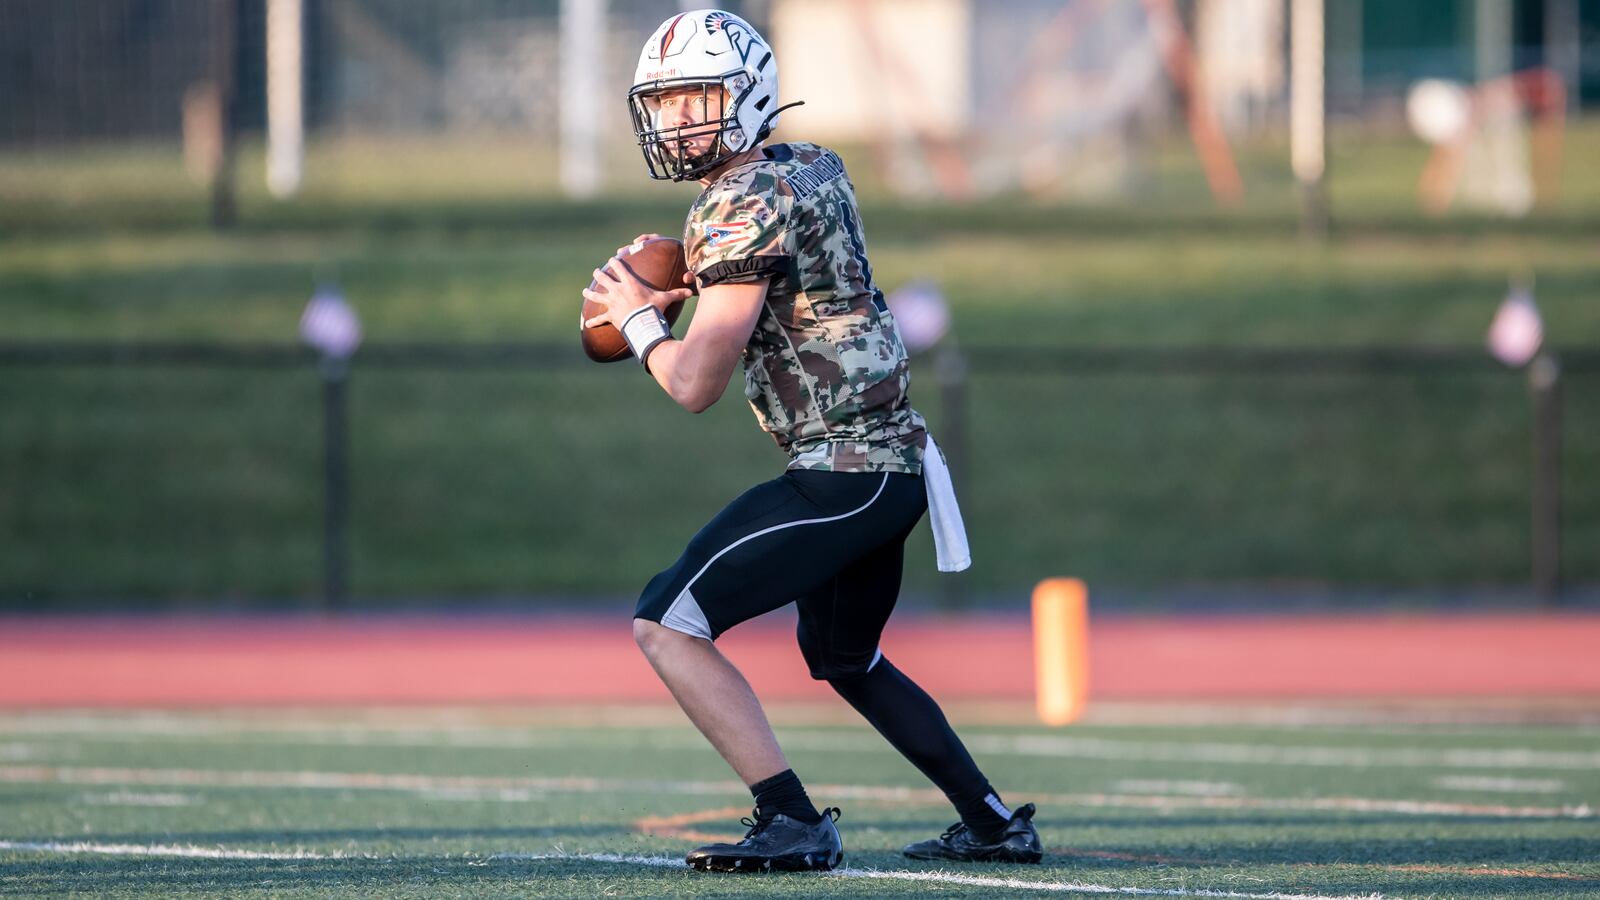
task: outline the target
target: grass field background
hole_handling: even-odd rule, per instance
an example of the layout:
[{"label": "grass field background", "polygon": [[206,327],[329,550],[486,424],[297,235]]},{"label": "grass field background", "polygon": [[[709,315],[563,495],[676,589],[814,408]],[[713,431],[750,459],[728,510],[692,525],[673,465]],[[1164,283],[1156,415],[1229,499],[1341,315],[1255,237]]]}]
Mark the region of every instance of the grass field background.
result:
[{"label": "grass field background", "polygon": [[1595,719],[1581,708],[1545,705],[1220,706],[1101,704],[1084,724],[1057,731],[1028,725],[1024,710],[997,703],[952,712],[982,766],[1013,804],[1034,800],[1048,857],[1041,868],[936,866],[902,859],[899,846],[938,833],[954,816],[913,769],[840,706],[779,708],[779,735],[818,803],[842,806],[847,872],[841,876],[706,876],[672,864],[706,835],[735,835],[748,795],[675,710],[639,706],[592,709],[455,708],[216,711],[11,711],[0,714],[0,893],[135,897],[197,891],[266,896],[1027,896],[1047,890],[1168,892],[1171,896],[1263,895],[1556,898],[1600,895],[1595,809],[1600,801]]},{"label": "grass field background", "polygon": [[[548,159],[515,143],[340,142],[314,147],[306,195],[279,205],[262,194],[254,149],[241,162],[241,226],[221,236],[204,228],[206,202],[168,147],[8,156],[0,167],[0,284],[10,341],[293,341],[298,315],[317,280],[337,280],[362,316],[369,341],[547,341],[568,364],[553,370],[401,371],[356,363],[351,395],[354,496],[352,590],[364,601],[627,594],[669,561],[687,536],[735,493],[784,462],[752,425],[736,390],[699,420],[682,413],[627,366],[591,367],[570,346],[575,290],[616,244],[642,230],[676,231],[691,190],[644,185],[582,205],[554,199]],[[966,587],[977,596],[1013,596],[1043,576],[1067,573],[1134,588],[1175,584],[1259,584],[1319,590],[1518,589],[1528,575],[1529,409],[1522,375],[1485,363],[1480,370],[1385,375],[1111,371],[1088,374],[970,370],[966,498],[978,556]],[[1570,131],[1562,201],[1522,221],[1467,214],[1433,221],[1414,213],[1414,182],[1425,155],[1416,142],[1360,129],[1334,135],[1334,239],[1320,246],[1299,240],[1283,148],[1269,138],[1241,149],[1249,199],[1239,211],[1212,210],[1190,152],[1176,144],[1132,203],[1092,207],[1008,199],[967,206],[907,205],[887,197],[863,154],[853,154],[875,273],[886,288],[933,278],[950,298],[958,340],[969,348],[1043,347],[1070,358],[1077,348],[1476,346],[1513,275],[1532,276],[1552,343],[1586,349],[1600,343],[1600,173],[1586,163],[1600,146],[1600,127]],[[316,596],[320,571],[319,392],[314,370],[8,366],[0,385],[0,602],[13,607],[133,600],[165,604],[299,602]],[[1572,372],[1566,385],[1566,558],[1572,582],[1600,580],[1600,445],[1599,374]],[[929,364],[919,361],[913,397],[939,430],[946,425]],[[907,575],[912,591],[936,591],[924,532]],[[622,530],[632,533],[614,558],[593,557]]]}]

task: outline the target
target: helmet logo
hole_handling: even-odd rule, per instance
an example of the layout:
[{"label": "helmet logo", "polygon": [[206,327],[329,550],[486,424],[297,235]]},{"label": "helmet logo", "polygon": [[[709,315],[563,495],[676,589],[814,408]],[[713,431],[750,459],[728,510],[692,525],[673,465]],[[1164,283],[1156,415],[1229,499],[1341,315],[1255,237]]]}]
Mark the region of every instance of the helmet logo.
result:
[{"label": "helmet logo", "polygon": [[[738,54],[741,64],[747,63],[756,45],[760,43],[760,38],[754,37],[742,21],[723,11],[713,11],[707,15],[704,23],[708,33],[714,38],[719,31],[725,34],[734,52]],[[718,51],[706,50],[709,55],[718,55]]]}]

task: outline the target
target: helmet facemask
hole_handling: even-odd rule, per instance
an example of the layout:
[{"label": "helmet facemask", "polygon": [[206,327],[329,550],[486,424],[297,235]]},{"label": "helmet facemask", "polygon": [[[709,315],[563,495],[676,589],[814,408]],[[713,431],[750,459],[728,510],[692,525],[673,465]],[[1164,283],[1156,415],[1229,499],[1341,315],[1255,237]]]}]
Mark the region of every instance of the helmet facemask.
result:
[{"label": "helmet facemask", "polygon": [[[652,179],[679,181],[697,178],[748,149],[765,137],[765,129],[751,141],[738,121],[738,111],[753,90],[753,79],[742,70],[716,78],[666,78],[638,85],[629,92],[629,105],[635,132]],[[702,121],[664,127],[661,97],[671,94],[684,103],[698,100]],[[711,138],[708,148],[696,151],[691,145],[707,137]]]}]

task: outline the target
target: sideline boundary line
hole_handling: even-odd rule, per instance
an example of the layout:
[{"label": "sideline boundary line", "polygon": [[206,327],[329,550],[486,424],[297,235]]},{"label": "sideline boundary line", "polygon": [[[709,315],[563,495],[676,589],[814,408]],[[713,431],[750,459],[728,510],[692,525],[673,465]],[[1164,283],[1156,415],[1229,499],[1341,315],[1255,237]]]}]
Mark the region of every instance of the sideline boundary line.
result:
[{"label": "sideline boundary line", "polygon": [[[839,878],[908,881],[1041,892],[1175,897],[1222,898],[1229,900],[1394,900],[1381,894],[1339,895],[1290,894],[1278,892],[1252,893],[1195,889],[1162,889],[964,875],[938,871],[908,871],[846,868],[816,876],[820,878]],[[394,861],[425,860],[429,857],[409,857],[327,854],[304,851],[256,851],[176,845],[99,844],[90,842],[24,842],[0,840],[0,850],[58,853],[240,860],[298,861],[305,860],[368,859]],[[497,861],[564,862],[577,861],[690,870],[680,858],[596,853],[592,854],[496,854],[486,857]]]}]

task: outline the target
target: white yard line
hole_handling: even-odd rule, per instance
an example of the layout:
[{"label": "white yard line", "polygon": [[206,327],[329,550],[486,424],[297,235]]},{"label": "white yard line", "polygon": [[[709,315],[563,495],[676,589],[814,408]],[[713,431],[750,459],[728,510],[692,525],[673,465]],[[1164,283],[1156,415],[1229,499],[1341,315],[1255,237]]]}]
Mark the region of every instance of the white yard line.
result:
[{"label": "white yard line", "polygon": [[94,806],[176,807],[195,805],[201,802],[199,798],[190,795],[171,793],[144,793],[123,791],[101,794],[84,794],[79,797],[79,803]]},{"label": "white yard line", "polygon": [[1446,775],[1433,778],[1433,784],[1437,787],[1448,790],[1513,793],[1532,793],[1555,794],[1567,789],[1566,783],[1559,779],[1536,779],[1465,775]]},{"label": "white yard line", "polygon": [[[906,881],[1028,891],[1147,896],[1234,898],[1241,900],[1386,900],[1383,894],[1331,896],[1274,892],[1252,893],[1195,889],[1165,889],[967,875],[937,871],[907,871],[860,869],[845,867],[817,877]],[[490,858],[523,861],[587,861],[664,868],[688,868],[681,858],[596,853],[592,854],[498,854]]]},{"label": "white yard line", "polygon": [[1238,796],[1246,793],[1244,787],[1235,783],[1194,780],[1147,779],[1120,779],[1111,784],[1114,794],[1201,796],[1207,797],[1224,796]]},{"label": "white yard line", "polygon": [[1362,813],[1388,813],[1423,816],[1534,819],[1594,819],[1596,811],[1586,804],[1556,807],[1458,803],[1454,802],[1346,797],[1267,798],[1263,797],[1187,797],[1108,795],[1047,795],[1040,798],[1040,803],[1056,799],[1072,805],[1167,810],[1184,808],[1325,811]]},{"label": "white yard line", "polygon": [[546,796],[546,792],[523,789],[505,789],[487,790],[472,788],[465,788],[418,791],[419,796],[423,799],[448,802],[479,802],[527,803],[542,801]]},{"label": "white yard line", "polygon": [[1133,760],[1361,768],[1390,767],[1592,770],[1600,769],[1600,751],[1544,751],[1525,748],[1476,749],[1456,748],[1439,749],[1402,747],[1388,748],[1321,746],[1273,746],[1239,743],[1194,742],[1152,742],[1049,735],[979,735],[966,739],[967,747],[978,752],[1032,756]]},{"label": "white yard line", "polygon": [[1247,898],[1251,900],[1384,900],[1383,894],[1333,896],[1280,893],[1251,893],[1197,889],[1172,889],[1132,887],[985,877],[938,872],[911,872],[844,869],[834,873],[837,877],[926,882],[979,887],[1052,892],[1148,896],[1222,898]]},{"label": "white yard line", "polygon": [[1538,725],[1591,729],[1600,724],[1600,704],[1588,698],[1533,698],[1446,700],[1375,699],[1371,700],[1305,702],[1285,701],[1232,702],[1098,701],[1090,704],[1084,720],[1088,724],[1126,726],[1219,726],[1236,725],[1281,726],[1287,725],[1411,734],[1413,729],[1427,728],[1417,733],[1457,733],[1458,729],[1474,726]]},{"label": "white yard line", "polygon": [[[597,793],[638,793],[748,797],[748,788],[738,781],[684,781],[585,777],[487,776],[446,776],[415,774],[291,771],[264,771],[0,765],[0,782],[243,788],[267,788],[404,791],[426,795],[478,793],[485,798],[522,802],[526,792]],[[1543,819],[1595,819],[1596,811],[1588,806],[1512,806],[1382,798],[1191,796],[1085,793],[1036,795],[1029,799],[1052,806],[1151,809],[1250,809],[1327,811],[1439,816]],[[809,789],[819,797],[940,805],[947,802],[942,793],[931,789],[819,783]]]},{"label": "white yard line", "polygon": [[[1240,900],[1385,900],[1382,894],[1336,896],[1272,892],[1254,893],[1197,889],[1163,889],[965,875],[934,871],[902,871],[844,868],[817,877],[905,881],[1024,891],[1176,897],[1233,898]],[[340,854],[322,854],[309,851],[262,851],[177,845],[104,844],[89,842],[24,842],[0,840],[0,850],[72,854],[92,854],[237,860],[318,860],[377,857],[352,857]],[[497,854],[488,858],[511,861],[557,862],[573,861],[688,870],[682,858],[597,853],[593,854]],[[431,858],[384,856],[383,860],[399,862]]]},{"label": "white yard line", "polygon": [[45,739],[31,742],[0,742],[0,762],[60,762],[81,757],[80,742]]},{"label": "white yard line", "polygon": [[489,776],[447,776],[416,774],[342,772],[175,769],[0,765],[0,782],[128,785],[132,784],[248,788],[289,788],[351,790],[386,790],[410,792],[529,790],[575,793],[624,792],[665,793],[692,795],[748,794],[748,788],[737,781],[704,782],[583,777]]},{"label": "white yard line", "polygon": [[0,840],[0,850],[26,851],[56,853],[171,857],[240,860],[311,860],[349,858],[340,854],[324,854],[307,851],[256,851],[237,849],[198,847],[185,845],[154,845],[108,844],[89,842],[27,842]]},{"label": "white yard line", "polygon": [[[1443,748],[1331,746],[1276,746],[1245,743],[1123,740],[1081,736],[1024,734],[975,734],[965,739],[969,749],[993,755],[1228,764],[1356,768],[1382,767],[1592,771],[1600,768],[1600,751],[1552,751],[1523,748]],[[132,738],[185,737],[231,742],[316,745],[524,749],[615,744],[615,736],[598,731],[592,734],[466,726],[448,726],[441,728],[390,727],[327,723],[224,723],[165,718],[148,721],[107,722],[91,716],[13,723],[36,736],[68,733],[79,739],[126,740]],[[887,747],[877,735],[779,728],[785,748],[833,752],[887,753]],[[654,749],[703,749],[703,739],[692,733],[650,728],[644,743]]]},{"label": "white yard line", "polygon": [[177,738],[225,743],[253,743],[358,746],[532,748],[546,746],[558,747],[615,740],[614,736],[596,735],[575,740],[572,735],[553,732],[535,734],[529,729],[447,725],[437,727],[376,725],[305,721],[190,720],[159,717],[148,720],[103,720],[92,717],[10,721],[2,730],[12,734],[29,734],[40,740],[56,736],[79,741],[92,740],[121,742],[138,740],[159,741]]}]

